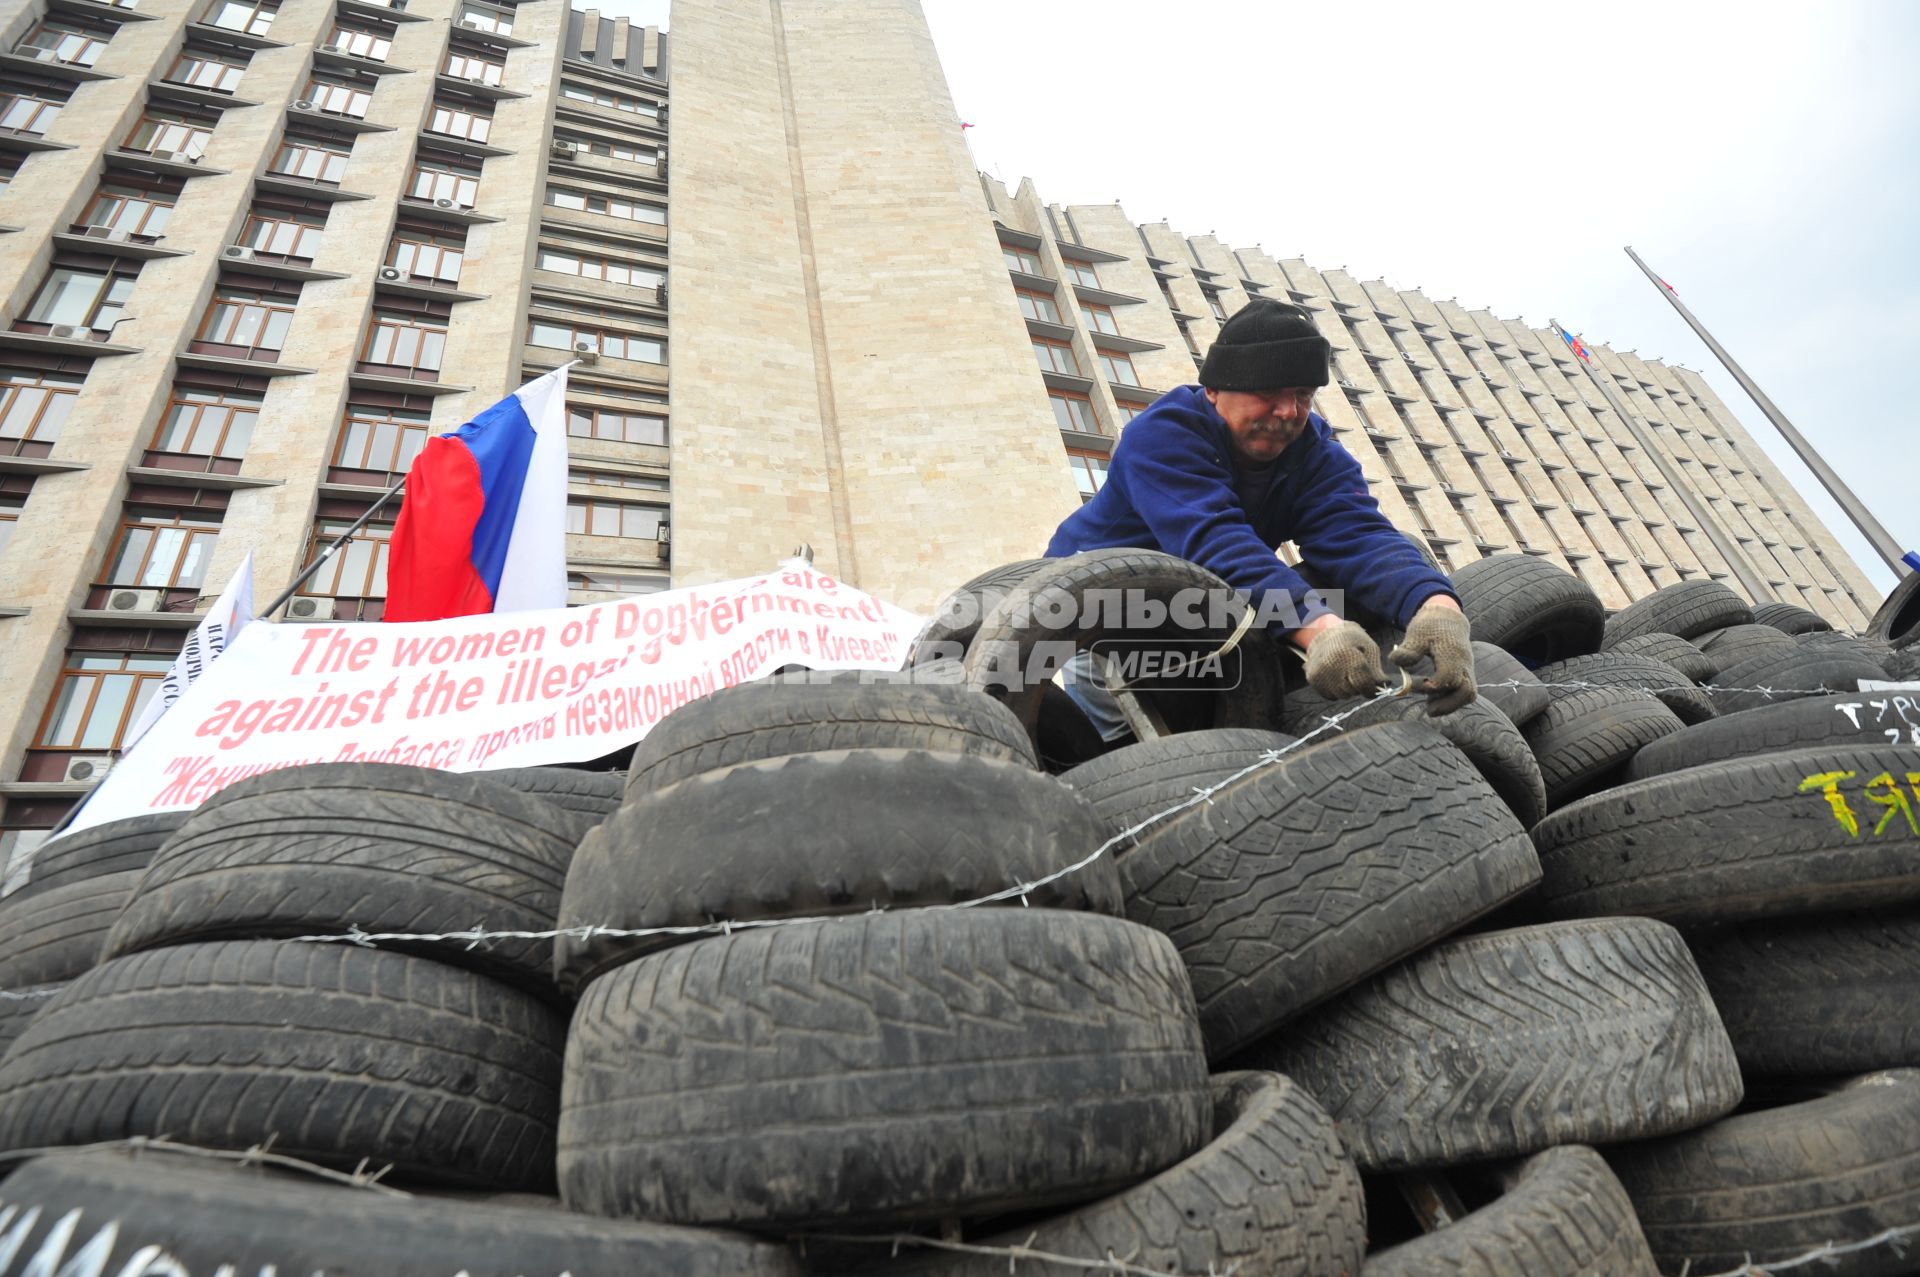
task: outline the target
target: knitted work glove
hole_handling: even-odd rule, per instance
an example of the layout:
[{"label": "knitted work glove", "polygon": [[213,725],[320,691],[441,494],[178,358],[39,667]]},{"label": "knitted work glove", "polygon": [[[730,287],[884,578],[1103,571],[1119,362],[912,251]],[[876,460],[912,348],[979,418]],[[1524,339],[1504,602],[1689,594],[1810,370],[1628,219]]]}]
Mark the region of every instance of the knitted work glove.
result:
[{"label": "knitted work glove", "polygon": [[1394,664],[1408,670],[1424,658],[1432,658],[1434,674],[1415,685],[1429,696],[1428,713],[1431,717],[1446,716],[1477,698],[1468,618],[1459,610],[1430,600],[1420,607],[1406,630],[1404,639],[1389,655]]},{"label": "knitted work glove", "polygon": [[1356,622],[1342,621],[1339,625],[1321,632],[1313,638],[1306,652],[1305,671],[1309,684],[1323,698],[1332,701],[1373,694],[1384,681],[1379,650],[1372,638]]}]

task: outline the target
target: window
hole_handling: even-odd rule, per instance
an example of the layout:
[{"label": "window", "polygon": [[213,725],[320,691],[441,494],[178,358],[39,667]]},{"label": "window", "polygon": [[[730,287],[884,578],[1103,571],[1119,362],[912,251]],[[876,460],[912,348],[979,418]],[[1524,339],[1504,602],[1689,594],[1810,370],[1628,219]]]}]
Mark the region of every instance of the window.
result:
[{"label": "window", "polygon": [[236,459],[243,458],[260,411],[261,396],[229,391],[205,391],[176,387],[151,445],[154,450],[178,454]]},{"label": "window", "polygon": [[1223,322],[1229,317],[1222,303],[1220,295],[1217,291],[1210,289],[1203,289],[1202,291],[1211,313],[1215,319]]},{"label": "window", "polygon": [[103,33],[67,22],[48,20],[36,27],[19,47],[23,51],[30,49],[49,49],[59,61],[71,65],[91,67],[105,47],[111,33]]},{"label": "window", "polygon": [[125,300],[131,291],[139,263],[118,263],[106,270],[55,266],[37,292],[24,317],[29,322],[80,327],[108,335],[123,312]]},{"label": "window", "polygon": [[456,165],[450,162],[423,160],[417,163],[409,193],[413,198],[428,201],[447,199],[462,208],[472,208],[477,200],[477,188],[480,172],[479,166]]},{"label": "window", "polygon": [[25,497],[0,495],[0,554],[3,554],[17,523],[19,512],[24,504]]},{"label": "window", "polygon": [[[392,531],[392,524],[369,523],[358,530],[300,591],[301,595],[349,598],[384,598],[387,590],[388,547]],[[327,547],[347,531],[353,521],[349,519],[324,519],[317,522],[306,564],[310,564]]]},{"label": "window", "polygon": [[162,113],[150,113],[142,118],[125,143],[127,149],[164,157],[176,155],[193,159],[203,155],[211,137],[213,126],[203,121]]},{"label": "window", "polygon": [[539,269],[632,286],[657,288],[665,285],[665,270],[633,262],[609,259],[542,248],[538,251],[537,264]]},{"label": "window", "polygon": [[550,206],[578,211],[582,211],[656,225],[666,225],[666,209],[663,205],[551,187],[547,190],[546,203]]},{"label": "window", "polygon": [[1077,285],[1092,288],[1101,287],[1097,273],[1091,264],[1070,259],[1063,259],[1066,275]]},{"label": "window", "polygon": [[1079,366],[1072,350],[1067,344],[1046,339],[1034,338],[1032,344],[1039,366],[1043,370],[1075,376],[1081,375]]},{"label": "window", "polygon": [[123,524],[114,549],[109,553],[103,585],[190,589],[200,589],[220,529],[217,522],[159,515],[141,515]]},{"label": "window", "polygon": [[567,507],[567,532],[577,534],[648,540],[658,540],[661,528],[667,517],[667,511],[659,507],[598,499],[570,498]]},{"label": "window", "polygon": [[375,314],[362,357],[362,363],[412,369],[416,371],[438,372],[443,357],[447,328],[444,320],[396,314]]},{"label": "window", "polygon": [[665,575],[595,572],[568,573],[569,590],[626,595],[640,595],[663,591],[670,587],[669,579]]},{"label": "window", "polygon": [[390,52],[391,40],[387,35],[378,32],[344,26],[336,25],[326,42],[340,52],[385,63]]},{"label": "window", "polygon": [[1123,422],[1130,422],[1146,410],[1148,405],[1130,403],[1125,401],[1116,400],[1116,404],[1122,416]]},{"label": "window", "polygon": [[220,0],[207,13],[203,20],[212,26],[264,37],[270,29],[277,11],[277,4],[258,3],[253,0]]},{"label": "window", "polygon": [[569,404],[568,409],[568,432],[572,437],[616,441],[665,447],[669,443],[666,417],[645,414],[624,413],[596,407]]},{"label": "window", "polygon": [[64,104],[30,96],[19,95],[0,98],[0,128],[24,134],[43,135],[57,118]]},{"label": "window", "polygon": [[1092,434],[1101,433],[1090,400],[1085,396],[1056,390],[1049,393],[1049,398],[1057,424],[1063,430]]},{"label": "window", "polygon": [[1015,292],[1020,311],[1027,319],[1056,324],[1061,323],[1060,312],[1054,298],[1046,294],[1025,289],[1016,289]]},{"label": "window", "polygon": [[81,375],[15,369],[0,369],[0,439],[51,443],[57,440],[84,380]]},{"label": "window", "polygon": [[666,478],[620,472],[568,470],[569,483],[586,484],[605,487],[624,487],[665,493],[669,486]]},{"label": "window", "polygon": [[174,655],[128,655],[70,652],[35,745],[49,749],[117,750],[128,725],[135,719],[174,661]]},{"label": "window", "polygon": [[1089,328],[1096,332],[1112,335],[1119,335],[1117,325],[1112,309],[1106,305],[1095,303],[1082,303],[1080,308]]},{"label": "window", "polygon": [[548,320],[534,319],[530,325],[529,344],[568,351],[583,343],[595,348],[604,356],[661,364],[665,362],[664,341],[632,334],[591,329]]},{"label": "window", "polygon": [[356,82],[315,76],[311,78],[302,94],[303,99],[310,100],[319,111],[360,119],[364,117],[370,104],[372,88]]},{"label": "window", "polygon": [[477,143],[486,143],[490,132],[491,117],[469,109],[440,104],[435,104],[430,113],[427,130],[438,134],[465,139]]},{"label": "window", "polygon": [[168,82],[230,94],[236,91],[245,71],[245,65],[225,61],[205,52],[184,49],[178,56],[164,78]]},{"label": "window", "polygon": [[276,208],[258,208],[250,212],[241,243],[260,252],[309,261],[318,255],[322,242],[326,213],[297,212]]},{"label": "window", "polygon": [[588,103],[621,111],[656,118],[659,113],[659,106],[653,102],[579,84],[562,81],[561,96],[568,100]]},{"label": "window", "polygon": [[398,475],[407,470],[431,433],[428,413],[349,405],[342,427],[333,465],[341,468]]},{"label": "window", "polygon": [[449,53],[445,74],[452,78],[461,79],[493,86],[500,86],[504,70],[503,65],[475,55],[456,52]]},{"label": "window", "polygon": [[1003,259],[1009,270],[1035,276],[1043,275],[1040,260],[1035,254],[1027,250],[1002,244]]},{"label": "window", "polygon": [[450,284],[457,282],[464,260],[464,238],[457,235],[430,232],[414,227],[402,226],[397,228],[387,263],[412,279],[434,280]]},{"label": "window", "polygon": [[81,223],[89,227],[100,227],[143,239],[157,239],[163,234],[173,209],[173,193],[117,184],[102,184],[82,215]]},{"label": "window", "polygon": [[348,159],[348,152],[313,141],[289,138],[282,142],[280,149],[273,162],[272,171],[277,174],[305,179],[331,185],[339,185]]},{"label": "window", "polygon": [[658,151],[654,147],[594,138],[556,134],[555,140],[569,142],[581,151],[600,156],[628,162],[654,165],[658,164]]},{"label": "window", "polygon": [[1070,449],[1067,454],[1083,504],[1091,499],[1104,484],[1108,469],[1108,458],[1104,455]]},{"label": "window", "polygon": [[458,8],[456,25],[500,35],[510,35],[513,28],[513,12],[509,9],[501,9],[468,0]]},{"label": "window", "polygon": [[1108,381],[1119,385],[1132,386],[1140,386],[1136,372],[1127,354],[1104,351],[1096,351],[1096,357]]},{"label": "window", "polygon": [[277,352],[281,350],[294,314],[293,302],[228,285],[218,288],[199,337],[200,342],[244,348],[247,358],[255,352]]}]

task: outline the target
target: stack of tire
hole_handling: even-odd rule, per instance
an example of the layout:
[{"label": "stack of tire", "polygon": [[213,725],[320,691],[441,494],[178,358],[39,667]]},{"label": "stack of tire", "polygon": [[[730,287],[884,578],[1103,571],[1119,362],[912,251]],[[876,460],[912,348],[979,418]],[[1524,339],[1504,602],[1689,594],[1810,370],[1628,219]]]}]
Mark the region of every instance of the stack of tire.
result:
[{"label": "stack of tire", "polygon": [[[191,813],[60,840],[0,907],[0,988],[59,985],[0,1061],[0,1152],[29,1158],[0,1183],[0,1273],[191,1271],[944,1275],[1122,1269],[1171,1274],[1712,1274],[1837,1246],[1824,1272],[1903,1272],[1883,1234],[1920,1220],[1920,701],[1854,690],[1888,669],[1890,646],[1834,634],[1805,612],[1749,606],[1711,582],[1685,583],[1609,617],[1584,583],[1531,556],[1496,556],[1455,574],[1474,632],[1482,701],[1436,721],[1417,697],[1332,704],[1286,686],[1276,645],[1228,612],[1183,629],[1168,618],[1182,591],[1232,593],[1197,566],[1137,550],[1009,565],[956,591],[905,677],[776,678],[698,700],[655,728],[620,776],[549,769],[473,777],[369,765],[302,768],[243,781]],[[1228,675],[1134,689],[1169,734],[1115,748],[1091,738],[1052,676],[1064,652],[1170,636],[1240,656]],[[279,1155],[347,1173],[392,1167],[372,1191],[266,1168]],[[124,1146],[163,1136],[200,1154]],[[1722,662],[1769,680],[1735,685]]]}]

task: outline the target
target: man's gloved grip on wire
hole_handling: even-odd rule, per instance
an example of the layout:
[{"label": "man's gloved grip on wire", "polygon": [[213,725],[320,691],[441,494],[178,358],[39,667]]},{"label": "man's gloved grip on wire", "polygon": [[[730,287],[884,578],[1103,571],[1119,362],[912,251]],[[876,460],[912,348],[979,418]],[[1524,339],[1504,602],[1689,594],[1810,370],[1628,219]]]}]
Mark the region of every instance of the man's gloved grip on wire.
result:
[{"label": "man's gloved grip on wire", "polygon": [[1380,652],[1372,638],[1357,623],[1342,620],[1335,623],[1310,626],[1311,636],[1307,641],[1304,672],[1313,691],[1330,701],[1374,694],[1383,682]]},{"label": "man's gloved grip on wire", "polygon": [[1476,699],[1470,624],[1455,600],[1442,594],[1429,597],[1415,614],[1407,628],[1404,639],[1388,656],[1392,663],[1409,670],[1424,658],[1433,661],[1433,674],[1415,686],[1429,696],[1428,715],[1437,717],[1452,713]]}]

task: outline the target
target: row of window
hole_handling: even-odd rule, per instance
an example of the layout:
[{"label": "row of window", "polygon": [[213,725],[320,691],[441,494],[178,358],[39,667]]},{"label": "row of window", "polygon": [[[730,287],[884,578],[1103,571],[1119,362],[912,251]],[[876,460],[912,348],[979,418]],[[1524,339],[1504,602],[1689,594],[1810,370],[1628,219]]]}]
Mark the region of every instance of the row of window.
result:
[{"label": "row of window", "polygon": [[[1033,337],[1031,341],[1038,365],[1043,372],[1053,372],[1077,377],[1084,375],[1070,344],[1049,338]],[[1137,387],[1141,384],[1128,354],[1095,349],[1095,357],[1105,378],[1111,383],[1124,386]]]},{"label": "row of window", "polygon": [[[1002,244],[1003,259],[1009,270],[1031,276],[1046,277],[1041,261],[1037,254],[1029,250]],[[1102,287],[1095,267],[1091,264],[1064,257],[1062,261],[1067,278],[1076,285],[1097,289]]]}]

